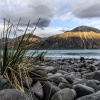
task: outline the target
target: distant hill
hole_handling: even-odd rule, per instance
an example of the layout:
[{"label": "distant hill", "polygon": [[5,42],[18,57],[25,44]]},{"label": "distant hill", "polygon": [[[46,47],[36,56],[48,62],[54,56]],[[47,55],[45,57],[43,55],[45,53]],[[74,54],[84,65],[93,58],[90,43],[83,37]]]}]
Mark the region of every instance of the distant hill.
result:
[{"label": "distant hill", "polygon": [[96,29],[96,28],[84,26],[79,26],[81,27],[78,27],[70,31],[67,31],[63,33],[49,37],[44,40],[41,44],[40,49],[97,49],[99,48],[100,50],[100,30]]},{"label": "distant hill", "polygon": [[[28,38],[29,34],[26,35],[24,39],[24,41],[26,41],[29,43],[27,44],[26,45],[26,49],[46,49],[51,50],[49,49],[53,50],[52,49],[58,50],[56,49],[100,49],[100,30],[97,29],[92,27],[84,26],[80,26],[73,29],[74,30],[67,31],[63,33],[56,35],[51,36],[47,38],[44,38],[44,39],[35,35],[31,35],[29,39]],[[17,45],[18,43],[22,37],[23,36],[19,36],[19,37],[10,40],[10,44],[11,46],[11,41],[14,41],[14,45]]]}]

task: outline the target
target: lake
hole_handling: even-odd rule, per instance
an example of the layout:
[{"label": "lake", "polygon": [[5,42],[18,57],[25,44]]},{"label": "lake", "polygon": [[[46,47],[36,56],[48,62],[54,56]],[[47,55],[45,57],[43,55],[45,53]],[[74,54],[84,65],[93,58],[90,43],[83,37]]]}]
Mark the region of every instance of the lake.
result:
[{"label": "lake", "polygon": [[[100,49],[94,49],[86,50],[82,49],[84,50],[38,50],[37,54],[42,52],[46,52],[48,53],[44,56],[47,58],[54,59],[60,59],[73,58],[78,58],[82,57],[89,58],[93,58],[100,59]],[[29,56],[35,51],[37,50],[29,50],[27,54]]]}]

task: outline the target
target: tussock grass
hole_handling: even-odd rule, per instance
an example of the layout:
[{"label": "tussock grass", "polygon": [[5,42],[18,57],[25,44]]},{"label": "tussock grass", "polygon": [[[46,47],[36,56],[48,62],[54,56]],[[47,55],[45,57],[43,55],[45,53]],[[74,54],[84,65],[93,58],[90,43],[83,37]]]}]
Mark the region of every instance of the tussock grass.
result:
[{"label": "tussock grass", "polygon": [[[29,34],[27,38],[25,36],[27,35],[27,31],[29,27],[30,23],[30,21],[29,21],[25,30],[21,38],[17,38],[17,32],[21,30],[18,29],[21,19],[19,19],[18,24],[15,26],[12,22],[11,24],[10,20],[4,19],[4,28],[2,33],[1,34],[2,40],[1,38],[0,44],[1,42],[0,47],[1,45],[0,54],[0,74],[2,75],[11,83],[12,87],[19,89],[24,92],[25,92],[23,84],[23,77],[27,78],[26,79],[26,81],[31,95],[31,88],[29,80],[28,80],[30,76],[29,77],[29,73],[34,73],[38,70],[44,70],[41,68],[33,67],[33,62],[31,65],[30,60],[31,59],[26,59],[26,57],[25,56],[28,51],[26,48],[29,42],[28,41],[34,33],[37,27],[40,20],[40,18],[38,21],[35,27]],[[43,60],[45,54],[43,53],[42,53],[38,55],[34,58],[33,57],[34,63],[39,60]],[[12,33],[13,30],[13,39],[10,44],[9,39],[9,38]],[[30,56],[32,57],[34,56],[36,52],[35,52]],[[44,80],[41,76],[40,80]],[[16,42],[17,40],[17,45],[15,44]],[[16,37],[16,41],[15,39]],[[27,63],[24,63],[25,62]]]}]

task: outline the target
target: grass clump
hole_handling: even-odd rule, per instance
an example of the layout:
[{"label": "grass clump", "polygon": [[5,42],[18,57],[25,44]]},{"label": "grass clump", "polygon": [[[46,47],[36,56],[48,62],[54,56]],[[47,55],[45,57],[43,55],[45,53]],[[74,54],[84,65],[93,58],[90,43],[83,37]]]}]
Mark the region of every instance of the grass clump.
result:
[{"label": "grass clump", "polygon": [[[31,91],[30,86],[30,84],[28,80],[30,76],[29,77],[29,73],[34,73],[39,70],[44,70],[41,68],[33,66],[33,62],[31,66],[31,64],[30,61],[31,63],[30,59],[27,59],[26,54],[29,51],[26,48],[29,42],[28,41],[35,31],[40,19],[38,21],[35,27],[29,34],[26,40],[25,36],[27,35],[27,31],[29,27],[30,21],[29,21],[25,30],[21,38],[17,38],[17,32],[21,31],[18,29],[20,22],[21,19],[19,20],[17,25],[16,26],[8,20],[6,19],[4,19],[4,28],[2,33],[1,34],[1,38],[2,36],[0,43],[1,48],[0,51],[0,74],[2,75],[11,83],[12,87],[19,89],[24,92],[23,80],[24,76],[27,80],[27,84],[30,91]],[[34,56],[36,52],[34,52],[31,56],[35,62],[34,63],[39,60],[43,60],[45,54],[43,53],[42,53],[38,55],[34,58],[33,56]],[[10,43],[9,38],[12,33],[13,31],[13,38],[11,42]],[[42,76],[41,79],[42,81]],[[16,44],[17,42],[17,46]]]}]

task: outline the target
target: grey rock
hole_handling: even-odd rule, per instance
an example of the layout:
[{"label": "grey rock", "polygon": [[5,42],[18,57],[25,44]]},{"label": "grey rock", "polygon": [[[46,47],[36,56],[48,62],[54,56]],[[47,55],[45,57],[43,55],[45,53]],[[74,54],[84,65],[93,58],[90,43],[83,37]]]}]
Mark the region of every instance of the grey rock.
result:
[{"label": "grey rock", "polygon": [[11,86],[8,80],[7,80],[2,76],[0,76],[0,90],[6,89],[10,89],[11,87]]},{"label": "grey rock", "polygon": [[95,66],[91,65],[89,66],[89,70],[94,71],[96,70]]},{"label": "grey rock", "polygon": [[91,79],[94,79],[100,81],[100,71],[98,71],[94,72],[91,76]]},{"label": "grey rock", "polygon": [[86,86],[93,88],[95,91],[97,89],[97,85],[94,81],[90,80],[88,80],[86,84]]},{"label": "grey rock", "polygon": [[66,89],[63,89],[55,93],[51,99],[52,100],[74,100],[75,96],[75,91],[68,88],[64,88]]},{"label": "grey rock", "polygon": [[74,88],[75,92],[76,90],[77,96],[77,97],[81,97],[87,95],[94,93],[96,91],[92,88],[81,84],[77,84]]},{"label": "grey rock", "polygon": [[50,79],[57,84],[61,83],[59,82],[65,82],[63,83],[67,82],[65,78],[61,77],[55,76]]},{"label": "grey rock", "polygon": [[32,90],[33,94],[40,100],[44,99],[43,98],[43,89],[41,83],[39,81],[37,82],[33,85]]},{"label": "grey rock", "polygon": [[43,100],[49,100],[56,92],[60,90],[61,89],[52,83],[48,81],[49,82],[44,83],[43,86],[44,96]]},{"label": "grey rock", "polygon": [[74,81],[74,78],[69,76],[64,76],[64,77],[71,85]]},{"label": "grey rock", "polygon": [[57,86],[61,89],[67,88],[71,88],[71,86],[69,82],[63,83],[62,82]]},{"label": "grey rock", "polygon": [[29,88],[29,86],[31,86],[33,81],[32,78],[28,77],[23,77],[22,82],[23,80],[23,86],[27,88]]},{"label": "grey rock", "polygon": [[100,91],[97,92],[89,95],[87,95],[77,99],[75,100],[100,100]]},{"label": "grey rock", "polygon": [[0,93],[0,100],[30,100],[26,94],[16,89],[3,89],[5,90],[1,90]]}]

